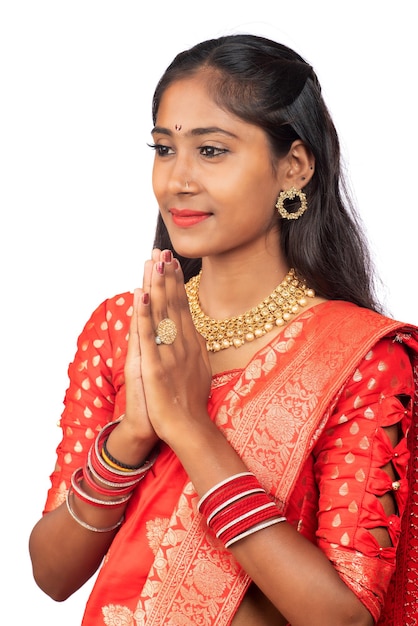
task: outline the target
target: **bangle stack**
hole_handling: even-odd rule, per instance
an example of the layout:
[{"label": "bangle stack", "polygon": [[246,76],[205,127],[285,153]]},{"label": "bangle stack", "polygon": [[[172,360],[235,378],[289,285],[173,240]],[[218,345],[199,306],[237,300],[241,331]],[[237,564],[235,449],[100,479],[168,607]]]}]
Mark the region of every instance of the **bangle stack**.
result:
[{"label": "bangle stack", "polygon": [[[158,452],[153,455],[150,459],[140,465],[132,466],[122,463],[109,454],[106,447],[107,440],[111,432],[119,424],[120,419],[106,425],[99,433],[88,453],[85,465],[75,470],[71,478],[71,486],[67,494],[66,502],[69,513],[81,526],[96,532],[109,532],[122,524],[124,516],[113,526],[106,528],[96,528],[79,519],[72,508],[70,502],[70,495],[72,494],[82,501],[97,507],[109,509],[116,508],[128,502],[132,495],[135,488],[144,477],[155,462]],[[104,496],[104,499],[92,496],[83,489],[82,482],[100,495]]]},{"label": "bangle stack", "polygon": [[276,505],[261,486],[254,474],[247,472],[243,472],[223,480],[208,491],[200,500],[198,504],[198,510],[206,517],[208,526],[213,530],[215,534],[224,544],[227,549],[237,541],[271,525],[282,522],[287,520],[280,513]]}]

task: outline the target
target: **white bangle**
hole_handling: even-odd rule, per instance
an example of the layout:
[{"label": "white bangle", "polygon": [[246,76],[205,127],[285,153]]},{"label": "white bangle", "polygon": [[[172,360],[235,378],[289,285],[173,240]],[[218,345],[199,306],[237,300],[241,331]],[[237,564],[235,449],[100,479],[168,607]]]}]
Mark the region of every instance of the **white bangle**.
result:
[{"label": "white bangle", "polygon": [[93,532],[101,533],[105,533],[110,532],[116,529],[123,523],[124,519],[124,514],[117,523],[109,527],[103,528],[98,528],[90,525],[79,518],[75,513],[71,506],[70,501],[70,495],[72,491],[71,488],[67,491],[66,498],[66,503],[67,509],[72,518],[81,526],[86,529]]},{"label": "white bangle", "polygon": [[246,537],[259,531],[275,524],[287,521],[286,517],[278,517],[266,521],[261,523],[234,537],[225,543],[225,547],[228,548],[233,544],[241,539]]}]

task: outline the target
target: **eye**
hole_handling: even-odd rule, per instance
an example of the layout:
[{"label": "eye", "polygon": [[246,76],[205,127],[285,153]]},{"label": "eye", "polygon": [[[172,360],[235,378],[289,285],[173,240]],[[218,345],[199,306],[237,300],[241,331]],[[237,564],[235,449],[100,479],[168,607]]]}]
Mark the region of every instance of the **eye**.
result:
[{"label": "eye", "polygon": [[208,158],[213,158],[221,155],[228,152],[228,150],[223,148],[219,148],[214,146],[203,146],[199,148],[200,154]]},{"label": "eye", "polygon": [[159,157],[164,157],[174,153],[173,149],[169,146],[168,146],[161,144],[155,143],[157,144],[147,144],[150,148],[154,150]]}]

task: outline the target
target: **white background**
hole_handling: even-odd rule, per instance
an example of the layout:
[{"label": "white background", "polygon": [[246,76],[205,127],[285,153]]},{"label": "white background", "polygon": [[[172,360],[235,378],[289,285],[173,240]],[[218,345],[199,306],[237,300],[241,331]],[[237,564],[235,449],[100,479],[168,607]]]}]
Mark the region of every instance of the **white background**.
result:
[{"label": "white background", "polygon": [[73,357],[77,336],[93,309],[107,297],[140,284],[143,262],[150,252],[157,211],[150,184],[151,153],[146,144],[150,139],[152,94],[157,81],[175,53],[203,39],[236,32],[251,32],[271,37],[296,49],[315,67],[338,130],[351,186],[362,214],[383,283],[381,295],[394,317],[418,324],[418,305],[415,259],[417,136],[415,95],[417,44],[412,1],[357,0],[233,1],[224,0],[116,1],[6,0],[0,3],[0,139],[1,413],[0,461],[2,468],[1,557],[3,580],[1,592],[3,615],[8,607],[12,624],[79,625],[90,584],[64,604],[54,604],[33,582],[27,548],[28,536],[43,507],[60,432],[55,425],[61,412],[68,364]]}]

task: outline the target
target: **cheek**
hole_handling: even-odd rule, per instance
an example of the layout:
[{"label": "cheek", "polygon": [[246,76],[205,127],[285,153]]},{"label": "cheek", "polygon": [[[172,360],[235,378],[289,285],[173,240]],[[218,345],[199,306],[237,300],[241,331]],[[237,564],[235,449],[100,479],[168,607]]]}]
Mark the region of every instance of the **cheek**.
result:
[{"label": "cheek", "polygon": [[246,185],[236,186],[235,190],[235,194],[230,194],[230,201],[243,210],[252,212],[256,209],[260,216],[265,215],[269,220],[276,211],[275,206],[277,200],[276,187],[259,178],[257,185]]},{"label": "cheek", "polygon": [[154,166],[152,173],[152,184],[153,192],[157,200],[157,201],[161,199],[163,194],[164,186],[162,178],[158,171],[158,169]]}]

